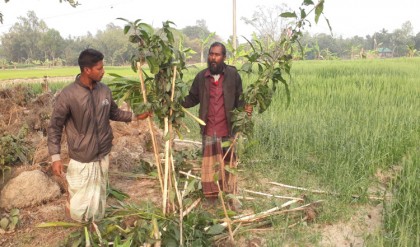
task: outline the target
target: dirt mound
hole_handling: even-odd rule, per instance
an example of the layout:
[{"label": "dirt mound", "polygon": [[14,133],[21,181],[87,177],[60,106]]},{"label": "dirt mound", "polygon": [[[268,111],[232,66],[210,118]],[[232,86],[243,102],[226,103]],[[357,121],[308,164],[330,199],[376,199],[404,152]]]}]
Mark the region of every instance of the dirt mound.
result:
[{"label": "dirt mound", "polygon": [[[14,231],[0,232],[0,246],[57,246],[74,229],[56,228],[37,228],[36,226],[43,222],[67,221],[64,212],[65,196],[62,183],[52,175],[47,145],[47,128],[52,111],[56,95],[48,92],[38,95],[33,95],[30,88],[19,86],[0,90],[0,136],[9,138],[11,145],[16,145],[12,148],[24,147],[25,162],[19,159],[3,164],[12,167],[11,171],[0,172],[0,189],[0,194],[4,186],[20,175],[36,173],[47,174],[46,178],[54,180],[61,188],[61,193],[52,200],[44,200],[41,205],[33,203],[21,207],[19,214],[19,224]],[[136,202],[153,198],[153,202],[160,203],[160,190],[159,183],[156,179],[132,176],[127,177],[127,174],[138,174],[142,171],[141,166],[153,160],[151,137],[147,121],[137,121],[129,123],[115,122],[111,121],[114,136],[113,147],[110,157],[110,183],[112,187],[122,191],[130,196],[129,201]],[[62,140],[62,158],[65,165],[69,162],[65,133]],[[32,194],[43,193],[41,189],[34,186],[30,186],[34,190]],[[160,140],[162,135],[159,129],[153,126],[155,132]],[[0,218],[8,214],[8,210],[0,209]],[[31,184],[36,178],[32,177],[24,179]],[[7,150],[0,148],[0,157]],[[111,198],[107,204],[116,203]],[[10,155],[16,156],[16,152]],[[29,198],[26,202],[30,202]]]}]

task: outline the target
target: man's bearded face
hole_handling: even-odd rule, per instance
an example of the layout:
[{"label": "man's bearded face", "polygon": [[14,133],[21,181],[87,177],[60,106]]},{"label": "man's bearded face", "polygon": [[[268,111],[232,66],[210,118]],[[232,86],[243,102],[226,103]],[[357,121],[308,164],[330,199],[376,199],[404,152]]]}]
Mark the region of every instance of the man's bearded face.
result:
[{"label": "man's bearded face", "polygon": [[222,47],[218,46],[213,46],[215,47],[212,47],[208,55],[208,58],[207,63],[211,74],[219,74],[223,72],[224,66],[224,61],[225,57],[222,52]]}]

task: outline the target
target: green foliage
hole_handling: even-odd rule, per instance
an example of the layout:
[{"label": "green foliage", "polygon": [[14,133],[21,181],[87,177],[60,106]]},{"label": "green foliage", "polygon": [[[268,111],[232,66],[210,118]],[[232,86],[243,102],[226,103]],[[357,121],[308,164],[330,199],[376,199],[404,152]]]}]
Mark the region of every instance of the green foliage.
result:
[{"label": "green foliage", "polygon": [[385,240],[389,246],[420,246],[420,224],[419,220],[420,214],[420,165],[420,156],[417,149],[413,148],[402,160],[402,170],[396,177],[393,182],[393,188],[395,191],[395,198],[386,209],[385,226],[387,233]]},{"label": "green foliage", "polygon": [[[290,76],[293,48],[297,42],[303,51],[298,39],[303,36],[302,31],[304,28],[305,23],[310,23],[307,18],[309,13],[315,10],[315,22],[318,22],[319,17],[323,12],[323,5],[324,1],[322,0],[316,5],[310,0],[305,0],[300,8],[300,13],[299,18],[296,12],[288,12],[280,14],[281,17],[292,18],[296,18],[295,26],[287,28],[290,32],[284,34],[278,43],[273,43],[273,53],[262,46],[261,41],[255,37],[252,41],[246,40],[251,48],[251,52],[243,56],[246,60],[240,69],[248,75],[257,73],[257,77],[254,82],[249,83],[243,94],[243,100],[248,104],[253,106],[259,113],[263,113],[270,105],[272,101],[273,95],[276,91],[279,81],[284,85],[287,99],[290,103],[290,93],[286,79],[283,77],[286,75]],[[251,119],[239,111],[233,111],[233,125],[236,130],[247,136],[252,135],[252,126]],[[312,9],[307,13],[304,7],[314,5]]]},{"label": "green foliage", "polygon": [[17,135],[10,134],[6,134],[0,137],[0,166],[3,171],[3,168],[6,164],[11,165],[18,163],[16,162],[28,163],[29,158],[32,150],[30,143],[25,139],[28,133],[28,126],[25,124],[19,131]]},{"label": "green foliage", "polygon": [[4,230],[5,231],[14,231],[16,228],[19,222],[19,209],[13,209],[8,213],[4,213],[0,218],[0,229]]},{"label": "green foliage", "polygon": [[[57,222],[49,224],[40,225],[37,227],[50,227],[57,226],[78,227],[75,231],[68,235],[63,244],[66,246],[84,246],[89,242],[94,246],[103,245],[107,245],[113,242],[113,246],[142,246],[145,244],[153,244],[156,242],[155,235],[159,236],[162,246],[179,246],[180,242],[180,229],[179,218],[174,215],[165,217],[159,209],[149,203],[138,205],[120,202],[120,204],[113,206],[107,212],[107,216],[102,220],[97,223],[98,231],[86,226],[92,223],[80,224],[67,224]],[[215,234],[214,230],[206,232],[205,227],[212,224],[214,221],[213,215],[201,210],[191,212],[183,219],[183,246],[210,246],[211,243],[210,238]]]},{"label": "green foliage", "polygon": [[[147,95],[147,104],[144,103],[140,82],[135,80],[125,78],[116,74],[111,74],[114,78],[110,85],[114,88],[113,92],[115,98],[128,102],[136,114],[151,110],[159,120],[161,127],[164,125],[164,118],[169,116],[173,127],[177,132],[181,126],[181,120],[184,116],[180,103],[185,96],[189,87],[183,80],[183,72],[186,68],[185,59],[187,53],[188,55],[191,49],[185,49],[180,45],[176,46],[175,41],[175,31],[171,26],[173,23],[169,21],[164,22],[161,30],[156,31],[149,25],[138,20],[132,22],[122,19],[128,22],[124,29],[125,34],[129,34],[129,41],[138,45],[137,54],[133,55],[132,60],[132,68],[135,72],[141,73],[144,77]],[[138,63],[142,64],[147,63],[150,73],[149,75],[143,68],[139,71],[137,65]],[[172,79],[176,76],[174,89],[172,91]],[[176,65],[176,75],[173,73]],[[173,101],[171,98],[173,93]]]}]

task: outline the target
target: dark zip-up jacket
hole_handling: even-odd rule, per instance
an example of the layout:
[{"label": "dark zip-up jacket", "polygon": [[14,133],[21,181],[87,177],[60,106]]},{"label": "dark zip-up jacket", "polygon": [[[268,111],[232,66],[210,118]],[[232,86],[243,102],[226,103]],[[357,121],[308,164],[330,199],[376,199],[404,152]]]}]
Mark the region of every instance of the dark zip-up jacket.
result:
[{"label": "dark zip-up jacket", "polygon": [[108,86],[100,82],[96,82],[91,90],[80,82],[80,75],[77,75],[75,82],[65,87],[58,96],[55,103],[48,129],[48,149],[51,156],[60,155],[62,134],[64,126],[66,132],[69,156],[70,158],[83,163],[93,162],[101,159],[111,151],[112,145],[113,135],[109,120],[128,122],[132,121],[132,113],[119,109],[117,105],[113,100],[111,91]]},{"label": "dark zip-up jacket", "polygon": [[[242,81],[240,76],[236,68],[230,65],[226,65],[223,72],[224,74],[223,84],[224,103],[227,122],[228,128],[230,135],[233,135],[232,123],[231,119],[232,115],[232,111],[237,108],[245,106],[243,100],[239,100],[243,90],[242,85]],[[182,103],[182,107],[188,108],[192,107],[200,103],[199,112],[199,118],[206,122],[208,113],[210,94],[210,80],[206,79],[205,74],[208,69],[204,69],[197,74],[189,91],[189,95],[187,95]],[[200,125],[202,135],[204,132],[204,126]]]}]

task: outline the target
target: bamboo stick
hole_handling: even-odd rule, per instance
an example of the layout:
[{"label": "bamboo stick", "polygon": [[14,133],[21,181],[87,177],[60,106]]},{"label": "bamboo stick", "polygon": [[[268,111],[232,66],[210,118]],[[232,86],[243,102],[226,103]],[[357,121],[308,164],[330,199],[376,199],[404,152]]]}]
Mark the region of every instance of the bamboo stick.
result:
[{"label": "bamboo stick", "polygon": [[253,194],[255,194],[269,197],[273,197],[283,199],[295,200],[302,201],[304,200],[302,198],[292,197],[285,196],[281,196],[270,194],[265,193],[261,192],[253,191],[245,189],[243,189],[243,191]]},{"label": "bamboo stick", "polygon": [[233,244],[233,246],[235,246],[234,241],[232,229],[231,222],[231,220],[228,215],[227,212],[225,204],[223,197],[223,194],[221,190],[220,186],[218,182],[216,182],[216,184],[218,188],[219,192],[218,194],[221,201],[222,206],[225,216],[225,222],[228,228],[231,244]]},{"label": "bamboo stick", "polygon": [[181,171],[179,171],[179,173],[184,175],[188,177],[191,177],[196,179],[201,180],[201,178],[197,176],[191,174]]},{"label": "bamboo stick", "polygon": [[[164,182],[163,197],[162,205],[163,207],[163,212],[164,216],[166,215],[167,207],[168,190],[169,168],[169,141],[168,139],[165,143],[165,162],[164,179],[163,184]],[[165,117],[164,120],[164,135],[165,137],[168,133],[168,117]]]},{"label": "bamboo stick", "polygon": [[[170,164],[172,168],[173,182],[178,201],[180,213],[179,212],[180,228],[180,246],[184,245],[183,244],[183,208],[182,197],[178,189],[178,183],[175,174],[174,162],[172,152],[172,143],[169,141],[172,140],[173,133],[172,126],[172,121],[168,123],[170,138],[168,138],[169,140],[168,139],[170,146]],[[177,70],[177,66],[173,66],[173,73],[171,89],[171,103],[173,102],[175,93],[175,89]],[[170,108],[169,116],[171,119],[173,111],[173,110],[174,109]]]},{"label": "bamboo stick", "polygon": [[170,158],[172,169],[172,173],[173,177],[174,185],[175,190],[178,201],[179,206],[180,230],[180,246],[182,246],[183,238],[183,202],[182,200],[183,198],[178,188],[178,183],[175,174],[174,162],[172,154],[170,154]]},{"label": "bamboo stick", "polygon": [[[163,192],[162,170],[160,163],[159,156],[158,146],[156,142],[156,138],[153,129],[152,123],[152,119],[148,116],[148,121],[149,131],[151,136],[154,153],[155,161],[158,173],[159,181],[161,189],[162,194]],[[140,80],[141,86],[141,90],[143,98],[143,102],[146,104],[147,103],[147,99],[145,85],[141,66],[140,62],[137,62],[137,68]]]}]

